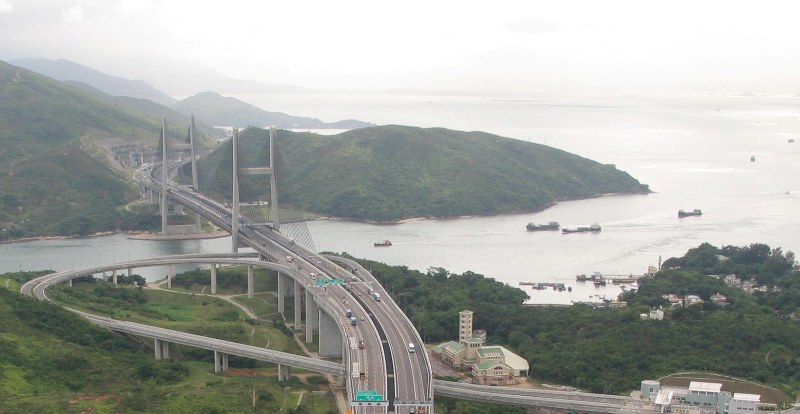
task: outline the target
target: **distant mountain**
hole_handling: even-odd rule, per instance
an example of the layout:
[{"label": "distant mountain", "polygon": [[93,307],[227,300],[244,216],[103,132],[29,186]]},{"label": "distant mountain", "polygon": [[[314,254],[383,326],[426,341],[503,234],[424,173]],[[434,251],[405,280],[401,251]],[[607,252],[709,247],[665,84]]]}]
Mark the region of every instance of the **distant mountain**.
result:
[{"label": "distant mountain", "polygon": [[147,99],[165,106],[173,105],[176,100],[143,81],[125,79],[108,75],[91,68],[66,60],[60,59],[55,61],[51,60],[31,58],[24,58],[10,62],[13,64],[33,71],[60,81],[72,81],[84,83],[108,95]]},{"label": "distant mountain", "polygon": [[[281,205],[320,214],[365,221],[389,222],[412,217],[449,217],[539,211],[559,201],[588,198],[610,193],[649,193],[648,187],[612,165],[605,165],[558,149],[481,132],[464,132],[445,129],[391,125],[353,130],[334,136],[278,131],[276,174]],[[201,187],[220,198],[230,198],[230,144],[219,148],[201,162]],[[243,131],[240,151],[244,158],[240,165],[265,165],[268,153],[264,148],[268,131],[251,128]],[[263,180],[243,176],[241,196],[251,201],[266,199]]]},{"label": "distant mountain", "polygon": [[263,128],[272,125],[285,129],[296,128],[308,128],[321,129],[325,128],[352,129],[374,126],[374,124],[355,120],[346,120],[333,123],[327,123],[315,118],[294,116],[278,112],[269,112],[235,98],[223,96],[214,92],[204,92],[185,99],[172,105],[174,109],[184,114],[194,114],[196,118],[207,124],[217,126],[235,126],[239,127],[254,126]]},{"label": "distant mountain", "polygon": [[141,79],[172,96],[184,97],[211,90],[225,94],[248,93],[302,93],[308,91],[301,86],[280,84],[268,84],[256,81],[231,78],[219,71],[197,63],[169,57],[150,55],[142,55],[130,58],[122,58],[104,62],[102,69],[103,71],[134,79]]}]

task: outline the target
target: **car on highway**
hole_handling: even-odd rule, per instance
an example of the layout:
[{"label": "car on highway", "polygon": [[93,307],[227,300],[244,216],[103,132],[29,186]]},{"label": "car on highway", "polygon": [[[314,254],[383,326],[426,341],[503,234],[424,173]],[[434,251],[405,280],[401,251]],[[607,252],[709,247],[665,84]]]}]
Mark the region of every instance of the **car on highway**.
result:
[{"label": "car on highway", "polygon": [[[360,340],[358,345],[359,349],[365,349],[365,345],[363,340]],[[363,321],[363,318],[362,319]]]},{"label": "car on highway", "polygon": [[316,274],[312,272],[309,273],[309,274],[312,279],[316,279]]}]

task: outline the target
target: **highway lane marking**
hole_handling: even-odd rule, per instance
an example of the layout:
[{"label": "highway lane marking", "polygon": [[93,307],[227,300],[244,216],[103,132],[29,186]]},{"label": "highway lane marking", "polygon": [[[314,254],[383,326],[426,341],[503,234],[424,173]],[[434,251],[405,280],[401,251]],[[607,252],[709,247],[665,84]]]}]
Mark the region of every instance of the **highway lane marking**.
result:
[{"label": "highway lane marking", "polygon": [[352,377],[357,378],[359,377],[360,372],[359,368],[360,366],[359,362],[353,362],[352,365]]},{"label": "highway lane marking", "polygon": [[354,337],[348,337],[348,338],[350,345],[350,349],[353,350],[357,349],[358,348],[356,338]]}]

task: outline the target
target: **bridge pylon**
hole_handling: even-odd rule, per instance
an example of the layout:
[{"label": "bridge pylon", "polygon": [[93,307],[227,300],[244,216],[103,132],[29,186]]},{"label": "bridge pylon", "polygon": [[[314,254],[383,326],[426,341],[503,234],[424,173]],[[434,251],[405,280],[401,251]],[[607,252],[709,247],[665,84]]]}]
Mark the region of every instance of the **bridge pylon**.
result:
[{"label": "bridge pylon", "polygon": [[280,230],[279,210],[277,196],[277,188],[275,172],[275,153],[276,131],[275,126],[270,126],[268,142],[269,154],[269,166],[265,167],[255,167],[239,168],[239,129],[234,127],[232,139],[233,175],[232,179],[233,183],[232,196],[232,221],[231,225],[232,231],[232,252],[237,252],[239,247],[238,232],[240,222],[239,175],[270,175],[270,218],[272,221],[271,226],[278,231]]},{"label": "bridge pylon", "polygon": [[[201,227],[200,214],[195,215],[195,222],[193,230],[190,225],[170,225],[168,219],[170,202],[167,196],[167,185],[162,185],[159,197],[161,221],[161,234],[167,234],[173,232],[185,232],[189,231],[200,232]],[[173,150],[173,145],[169,143],[167,136],[166,121],[166,117],[163,115],[160,141],[161,161],[162,168],[161,177],[161,182],[165,184],[170,177],[169,164],[169,151]],[[191,150],[192,180],[192,188],[198,192],[198,185],[194,138],[195,126],[194,117],[192,114],[186,143],[190,144]],[[178,215],[183,214],[183,205],[173,203],[173,213]],[[185,149],[185,145],[177,144],[174,149]],[[151,193],[151,203],[152,201],[152,191]]]}]

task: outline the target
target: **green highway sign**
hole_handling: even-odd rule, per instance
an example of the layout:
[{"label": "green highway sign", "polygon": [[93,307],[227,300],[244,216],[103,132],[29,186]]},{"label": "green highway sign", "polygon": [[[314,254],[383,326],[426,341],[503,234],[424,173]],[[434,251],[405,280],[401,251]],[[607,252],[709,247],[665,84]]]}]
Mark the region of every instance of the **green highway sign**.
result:
[{"label": "green highway sign", "polygon": [[384,397],[380,394],[379,394],[374,390],[367,390],[363,391],[356,391],[355,401],[383,401]]},{"label": "green highway sign", "polygon": [[346,281],[343,279],[317,279],[314,284],[318,287],[330,285],[335,284],[344,284]]}]

